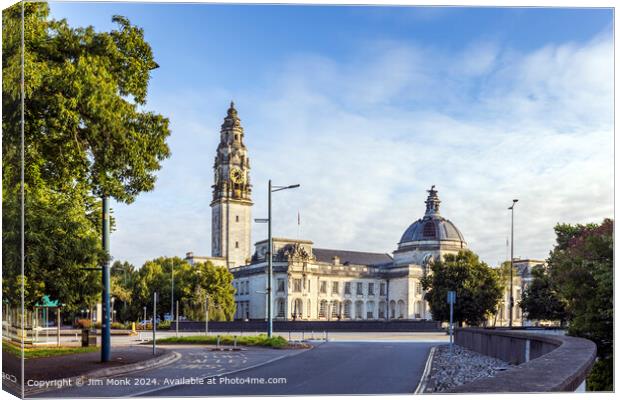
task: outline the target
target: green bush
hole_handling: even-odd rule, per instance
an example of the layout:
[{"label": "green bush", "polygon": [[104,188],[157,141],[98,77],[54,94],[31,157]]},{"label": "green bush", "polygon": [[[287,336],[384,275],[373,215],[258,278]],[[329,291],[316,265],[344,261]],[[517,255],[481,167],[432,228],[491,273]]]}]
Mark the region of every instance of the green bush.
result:
[{"label": "green bush", "polygon": [[587,391],[613,391],[613,356],[608,358],[597,360],[594,365],[586,380],[586,385]]},{"label": "green bush", "polygon": [[[276,348],[284,348],[288,345],[288,341],[281,336],[277,336],[270,338],[265,334],[261,334],[257,336],[237,336],[237,345],[248,346],[260,346]],[[158,340],[158,343],[200,344],[217,344],[218,335],[211,335],[207,336],[196,336],[172,337]],[[228,335],[219,335],[221,345],[233,345],[235,340],[234,336]]]},{"label": "green bush", "polygon": [[110,326],[111,326],[111,329],[125,329],[125,324],[124,324],[120,322],[112,322]]},{"label": "green bush", "polygon": [[158,323],[157,328],[165,330],[170,329],[171,325],[171,321],[162,321]]}]

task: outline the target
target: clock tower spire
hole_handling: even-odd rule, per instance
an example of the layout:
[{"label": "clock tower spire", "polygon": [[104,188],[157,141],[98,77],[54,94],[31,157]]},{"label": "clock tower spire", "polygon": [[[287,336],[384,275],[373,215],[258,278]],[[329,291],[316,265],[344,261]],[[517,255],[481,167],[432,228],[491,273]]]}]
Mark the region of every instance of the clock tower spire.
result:
[{"label": "clock tower spire", "polygon": [[212,213],[212,256],[225,258],[229,268],[249,263],[251,252],[251,188],[249,176],[250,167],[247,149],[243,141],[244,133],[235,105],[232,101],[220,130],[220,142],[217,148],[214,165],[214,171],[213,198],[211,203]]}]

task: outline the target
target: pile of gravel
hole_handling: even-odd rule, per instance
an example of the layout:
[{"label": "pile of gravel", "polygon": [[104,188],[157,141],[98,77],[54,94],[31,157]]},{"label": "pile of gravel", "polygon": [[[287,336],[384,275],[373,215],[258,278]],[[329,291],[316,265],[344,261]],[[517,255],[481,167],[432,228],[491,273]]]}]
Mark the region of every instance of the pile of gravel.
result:
[{"label": "pile of gravel", "polygon": [[482,378],[491,377],[502,371],[513,368],[510,364],[501,360],[474,352],[457,345],[453,345],[453,353],[451,354],[448,345],[437,346],[433,359],[428,379],[424,393],[434,393],[446,391],[463,384]]}]

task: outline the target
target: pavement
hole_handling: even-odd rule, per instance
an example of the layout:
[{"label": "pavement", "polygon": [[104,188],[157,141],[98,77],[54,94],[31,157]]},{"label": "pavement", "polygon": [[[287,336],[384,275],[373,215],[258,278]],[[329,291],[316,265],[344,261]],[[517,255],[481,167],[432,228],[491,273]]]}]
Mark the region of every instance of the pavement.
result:
[{"label": "pavement", "polygon": [[[163,349],[159,349],[154,356],[151,348],[144,346],[124,346],[113,349],[110,362],[102,363],[100,359],[100,352],[96,352],[73,354],[24,360],[25,382],[26,395],[32,395],[38,392],[49,390],[49,384],[68,384],[77,377],[84,376],[93,376],[110,375],[114,373],[121,373],[128,370],[142,369],[155,366],[173,358],[165,355],[169,352]],[[21,380],[21,359],[8,352],[2,351],[3,389],[15,394],[21,392],[20,384]]]}]

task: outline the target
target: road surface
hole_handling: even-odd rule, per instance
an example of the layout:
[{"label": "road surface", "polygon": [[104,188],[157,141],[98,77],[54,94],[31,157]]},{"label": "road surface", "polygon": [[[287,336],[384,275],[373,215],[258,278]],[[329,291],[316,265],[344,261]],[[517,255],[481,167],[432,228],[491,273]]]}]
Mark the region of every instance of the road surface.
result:
[{"label": "road surface", "polygon": [[[150,392],[147,396],[214,396],[243,395],[307,395],[330,394],[409,394],[414,391],[421,377],[432,343],[400,342],[330,342],[319,345],[315,349],[253,369],[220,377],[213,381],[200,384],[182,385]],[[263,383],[257,382],[262,379]]]},{"label": "road surface", "polygon": [[203,346],[168,346],[183,356],[175,363],[152,370],[133,373],[100,382],[86,382],[80,387],[68,387],[40,394],[35,397],[109,397],[132,396],[202,396],[328,394],[406,394],[414,391],[421,377],[431,347],[439,342],[424,341],[373,340],[369,341],[351,341],[315,342],[315,348],[308,350],[278,350],[252,347],[240,352],[213,352]]}]

